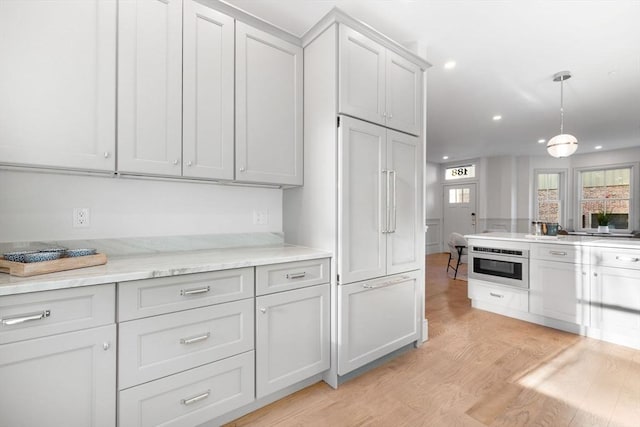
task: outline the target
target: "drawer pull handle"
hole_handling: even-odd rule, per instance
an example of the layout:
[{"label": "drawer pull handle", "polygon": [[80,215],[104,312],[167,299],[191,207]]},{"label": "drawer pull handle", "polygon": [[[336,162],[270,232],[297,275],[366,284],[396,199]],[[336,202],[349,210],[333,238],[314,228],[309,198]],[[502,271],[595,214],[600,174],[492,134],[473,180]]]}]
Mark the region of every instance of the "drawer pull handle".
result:
[{"label": "drawer pull handle", "polygon": [[50,316],[51,313],[50,310],[45,310],[41,312],[27,314],[25,315],[21,315],[14,317],[5,318],[1,320],[2,325],[11,326],[31,321],[41,320]]},{"label": "drawer pull handle", "polygon": [[188,289],[184,289],[180,291],[180,295],[183,296],[195,295],[200,294],[206,293],[210,291],[210,288],[211,287],[207,286],[202,288]]},{"label": "drawer pull handle", "polygon": [[193,397],[185,399],[180,399],[180,403],[186,406],[186,405],[190,405],[194,403],[196,403],[209,397],[211,391],[207,389],[207,391],[203,393]]},{"label": "drawer pull handle", "polygon": [[634,257],[626,257],[616,256],[616,260],[627,262],[636,262],[640,261],[640,258]]},{"label": "drawer pull handle", "polygon": [[495,293],[494,292],[490,292],[490,295],[497,298],[504,298],[504,295]]},{"label": "drawer pull handle", "polygon": [[182,338],[180,339],[180,343],[185,345],[192,344],[207,340],[210,336],[209,332],[206,333],[206,334],[198,336],[187,338]]},{"label": "drawer pull handle", "polygon": [[551,256],[552,255],[565,256],[567,255],[567,252],[561,251],[550,251]]},{"label": "drawer pull handle", "polygon": [[289,279],[294,279],[303,278],[306,276],[306,272],[303,271],[303,272],[296,273],[286,274],[286,278]]},{"label": "drawer pull handle", "polygon": [[362,285],[363,288],[368,289],[373,289],[382,288],[390,286],[404,282],[411,278],[408,276],[402,276],[398,279],[397,279],[379,284],[368,284],[366,283]]}]

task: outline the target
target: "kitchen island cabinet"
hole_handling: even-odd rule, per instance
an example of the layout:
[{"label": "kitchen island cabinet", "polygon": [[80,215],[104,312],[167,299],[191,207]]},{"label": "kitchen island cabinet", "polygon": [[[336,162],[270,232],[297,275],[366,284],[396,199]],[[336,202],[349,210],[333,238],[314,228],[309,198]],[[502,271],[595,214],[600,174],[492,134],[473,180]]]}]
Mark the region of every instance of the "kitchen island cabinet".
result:
[{"label": "kitchen island cabinet", "polygon": [[558,245],[536,244],[532,246],[530,268],[530,312],[535,314],[581,326],[589,326],[589,247],[569,246],[559,248]]},{"label": "kitchen island cabinet", "polygon": [[[488,233],[468,236],[470,246],[475,245],[498,248],[514,241],[530,248],[529,289],[516,289],[471,278],[469,282],[469,295],[473,306],[523,320],[635,348],[640,348],[640,247],[638,239],[563,236],[553,239],[538,239],[515,233]],[[494,304],[488,304],[474,291],[481,286],[505,289],[512,293],[516,291],[527,296],[528,308],[525,304],[505,310]]]}]

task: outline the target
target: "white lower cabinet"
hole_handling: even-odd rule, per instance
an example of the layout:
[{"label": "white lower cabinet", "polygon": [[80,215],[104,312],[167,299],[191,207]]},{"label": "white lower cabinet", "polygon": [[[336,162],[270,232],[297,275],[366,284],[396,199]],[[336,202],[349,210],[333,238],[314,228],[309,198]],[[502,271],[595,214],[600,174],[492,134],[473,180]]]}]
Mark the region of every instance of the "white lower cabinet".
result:
[{"label": "white lower cabinet", "polygon": [[597,330],[598,337],[604,340],[631,346],[635,348],[640,348],[640,270],[623,268],[596,266],[593,272],[591,284],[591,326]]},{"label": "white lower cabinet", "polygon": [[420,318],[418,296],[421,283],[420,270],[378,279],[339,286],[338,303],[339,310],[338,351],[338,374],[343,375],[418,339]]},{"label": "white lower cabinet", "polygon": [[542,260],[531,260],[530,267],[530,312],[539,315],[579,325],[588,325],[589,319],[589,307],[588,303],[589,287],[588,265]]},{"label": "white lower cabinet", "polygon": [[262,397],[315,375],[328,369],[330,365],[330,350],[329,327],[330,321],[329,284],[323,284],[256,297],[256,394],[258,398]]},{"label": "white lower cabinet", "polygon": [[115,426],[116,356],[116,325],[110,325],[17,342],[0,346],[0,425],[13,427],[50,426],[81,427],[91,426],[98,427]]},{"label": "white lower cabinet", "polygon": [[119,427],[140,426],[193,426],[210,420],[227,412],[254,401],[254,351],[244,353],[128,389],[119,393]]},{"label": "white lower cabinet", "polygon": [[120,347],[127,350],[119,353],[119,388],[123,389],[145,382],[253,349],[253,298],[228,303],[188,310],[121,323],[119,331]]},{"label": "white lower cabinet", "polygon": [[471,280],[468,286],[468,297],[475,302],[486,303],[500,309],[527,312],[529,308],[529,292],[518,288],[499,285],[493,285],[486,283],[481,283]]}]

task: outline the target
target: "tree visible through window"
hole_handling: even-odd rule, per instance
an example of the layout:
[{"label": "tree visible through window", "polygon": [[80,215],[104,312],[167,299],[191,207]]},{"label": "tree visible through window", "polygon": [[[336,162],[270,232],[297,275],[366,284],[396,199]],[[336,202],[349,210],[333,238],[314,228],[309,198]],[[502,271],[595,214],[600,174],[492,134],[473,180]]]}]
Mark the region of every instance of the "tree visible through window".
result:
[{"label": "tree visible through window", "polygon": [[561,195],[560,193],[561,173],[538,173],[536,180],[536,188],[537,206],[536,219],[545,222],[550,222],[561,223]]},{"label": "tree visible through window", "polygon": [[630,202],[631,188],[631,167],[622,168],[584,171],[580,172],[580,198],[579,203],[581,215],[581,227],[585,229],[593,229],[598,227],[598,213],[605,213],[609,214],[608,228],[621,229],[629,229]]}]

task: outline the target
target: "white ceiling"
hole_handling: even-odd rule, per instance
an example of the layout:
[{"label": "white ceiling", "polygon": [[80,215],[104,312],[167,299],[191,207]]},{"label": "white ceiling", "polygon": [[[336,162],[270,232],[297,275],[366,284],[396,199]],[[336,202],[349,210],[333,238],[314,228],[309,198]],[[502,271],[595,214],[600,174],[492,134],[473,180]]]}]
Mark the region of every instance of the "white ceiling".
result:
[{"label": "white ceiling", "polygon": [[[546,155],[545,146],[536,142],[541,138],[549,139],[560,132],[560,83],[553,82],[552,77],[557,71],[570,70],[573,77],[565,82],[564,98],[565,116],[564,129],[579,139],[578,153],[593,152],[596,145],[603,145],[603,151],[640,145],[640,0],[303,0],[226,0],[231,4],[270,22],[300,37],[334,6],[377,29],[399,43],[416,43],[426,49],[426,59],[434,66],[427,71],[427,155],[429,161],[444,162],[443,155],[449,155],[447,162],[483,156],[502,155]],[[458,63],[454,70],[443,70],[443,64],[451,59]],[[497,113],[504,118],[497,123],[491,119]]]}]

